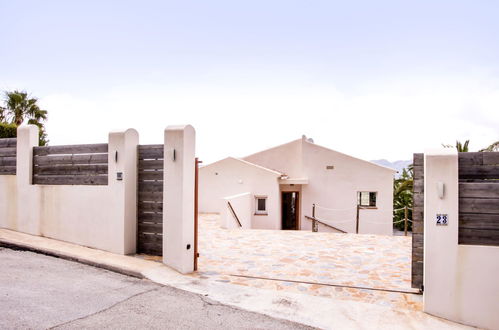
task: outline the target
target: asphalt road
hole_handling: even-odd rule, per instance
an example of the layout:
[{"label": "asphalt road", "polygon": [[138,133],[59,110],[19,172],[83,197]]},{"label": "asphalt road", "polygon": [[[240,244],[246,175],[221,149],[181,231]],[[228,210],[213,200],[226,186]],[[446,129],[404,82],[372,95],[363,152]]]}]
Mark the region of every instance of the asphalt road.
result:
[{"label": "asphalt road", "polygon": [[0,329],[72,329],[76,328],[105,329],[310,329],[305,326],[220,304],[204,296],[153,283],[149,281],[126,276],[74,262],[24,251],[16,251],[0,247]]}]

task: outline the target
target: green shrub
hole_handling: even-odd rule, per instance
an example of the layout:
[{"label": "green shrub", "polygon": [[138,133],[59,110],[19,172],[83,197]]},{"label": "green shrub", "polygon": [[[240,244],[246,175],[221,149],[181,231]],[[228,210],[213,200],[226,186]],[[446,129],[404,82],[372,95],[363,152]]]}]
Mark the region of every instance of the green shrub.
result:
[{"label": "green shrub", "polygon": [[4,123],[0,123],[0,138],[13,138],[17,136],[17,126],[14,124]]},{"label": "green shrub", "polygon": [[[3,123],[0,122],[0,138],[12,138],[17,137],[17,127],[15,124]],[[39,144],[40,146],[44,146],[48,145],[49,140],[47,139],[47,135],[43,126],[42,126],[39,131]]]}]

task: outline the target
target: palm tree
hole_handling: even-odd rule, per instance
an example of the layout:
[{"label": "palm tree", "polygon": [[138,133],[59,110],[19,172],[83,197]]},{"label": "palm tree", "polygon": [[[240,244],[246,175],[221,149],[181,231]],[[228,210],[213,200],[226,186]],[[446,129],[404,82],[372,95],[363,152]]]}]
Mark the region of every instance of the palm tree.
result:
[{"label": "palm tree", "polygon": [[499,141],[498,141],[494,143],[493,143],[486,148],[479,150],[479,152],[499,152]]},{"label": "palm tree", "polygon": [[459,152],[469,152],[469,144],[470,140],[466,140],[464,144],[463,145],[460,141],[456,141],[456,148],[458,151]]},{"label": "palm tree", "polygon": [[47,136],[44,126],[44,121],[47,120],[47,111],[40,108],[37,103],[39,99],[32,97],[25,91],[15,90],[11,92],[5,92],[4,107],[0,107],[0,122],[9,122],[18,126],[22,124],[27,120],[28,125],[29,124],[35,125],[39,127],[39,143],[42,147],[48,143]]},{"label": "palm tree", "polygon": [[[456,141],[456,143],[455,148],[456,148],[458,152],[469,152],[469,144],[470,140],[466,140],[463,145],[460,141]],[[443,147],[448,148],[453,148],[455,147],[449,144],[445,145],[443,143]]]},{"label": "palm tree", "polygon": [[30,124],[43,125],[43,121],[47,120],[47,111],[40,108],[37,103],[38,99],[33,97],[30,97],[26,91],[20,91],[16,90],[11,92],[5,92],[5,112],[4,116],[10,118],[11,122],[16,124],[18,126],[22,124],[27,118]]}]

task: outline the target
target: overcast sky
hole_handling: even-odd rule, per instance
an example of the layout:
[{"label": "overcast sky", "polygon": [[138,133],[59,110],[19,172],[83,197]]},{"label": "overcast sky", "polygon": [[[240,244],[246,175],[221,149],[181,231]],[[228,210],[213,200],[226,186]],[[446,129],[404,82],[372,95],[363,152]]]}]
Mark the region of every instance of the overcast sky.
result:
[{"label": "overcast sky", "polygon": [[163,130],[167,125],[192,124],[197,130],[197,154],[207,163],[229,156],[242,156],[307,135],[319,144],[367,160],[382,158],[391,160],[410,159],[412,153],[469,138],[472,151],[482,148],[499,139],[499,1],[472,0],[466,1],[270,1],[18,1],[0,0],[0,90],[23,89],[40,98],[40,104],[49,111],[48,132],[51,145],[81,143],[106,142],[109,130],[133,127],[139,131],[141,143],[162,143]]}]

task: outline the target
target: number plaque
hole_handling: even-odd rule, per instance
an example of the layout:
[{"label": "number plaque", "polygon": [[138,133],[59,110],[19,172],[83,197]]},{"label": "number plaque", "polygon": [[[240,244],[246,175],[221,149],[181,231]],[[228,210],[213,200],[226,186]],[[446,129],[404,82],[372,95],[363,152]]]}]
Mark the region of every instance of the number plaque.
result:
[{"label": "number plaque", "polygon": [[448,224],[448,215],[446,214],[436,214],[436,225],[439,226],[447,226]]}]

